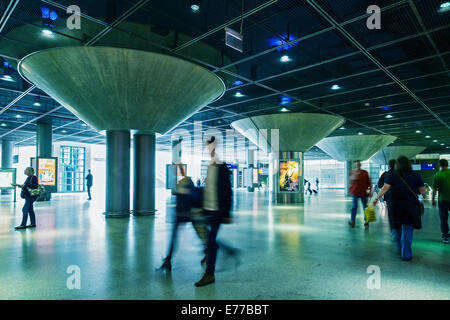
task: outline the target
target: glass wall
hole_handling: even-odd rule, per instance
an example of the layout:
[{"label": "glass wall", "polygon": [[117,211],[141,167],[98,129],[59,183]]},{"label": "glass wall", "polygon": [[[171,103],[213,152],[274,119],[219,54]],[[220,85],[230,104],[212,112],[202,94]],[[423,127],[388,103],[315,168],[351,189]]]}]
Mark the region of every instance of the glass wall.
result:
[{"label": "glass wall", "polygon": [[61,146],[61,151],[59,159],[60,163],[60,169],[61,171],[59,175],[60,179],[59,185],[60,187],[60,192],[83,192],[85,189],[85,185],[84,181],[85,175],[85,147],[65,146]]},{"label": "glass wall", "polygon": [[339,162],[335,160],[305,160],[304,173],[304,178],[310,182],[312,188],[315,188],[315,182],[317,177],[319,180],[319,188],[344,188],[345,181],[344,180],[345,166],[344,162]]}]

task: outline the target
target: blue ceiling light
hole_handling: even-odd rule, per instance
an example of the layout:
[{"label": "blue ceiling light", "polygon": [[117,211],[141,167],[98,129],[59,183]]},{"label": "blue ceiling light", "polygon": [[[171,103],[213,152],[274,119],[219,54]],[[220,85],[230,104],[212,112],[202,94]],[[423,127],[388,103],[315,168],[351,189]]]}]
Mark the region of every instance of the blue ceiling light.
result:
[{"label": "blue ceiling light", "polygon": [[53,11],[48,8],[44,7],[40,7],[41,11],[42,22],[43,28],[44,26],[43,34],[47,35],[51,35],[52,34],[52,30],[55,26],[55,22],[58,18],[58,14],[54,11]]},{"label": "blue ceiling light", "polygon": [[237,81],[234,81],[233,86],[239,86],[243,84],[243,81],[239,80],[235,80]]},{"label": "blue ceiling light", "polygon": [[389,106],[384,106],[382,107],[381,108],[381,109],[387,111],[391,111],[391,107]]},{"label": "blue ceiling light", "polygon": [[[269,44],[271,47],[275,47],[280,46],[284,44],[288,43],[296,39],[296,37],[291,35],[288,36],[287,34],[283,34],[279,37],[275,38],[270,38],[269,40]],[[288,50],[294,46],[296,45],[294,44],[288,44],[285,46],[281,47],[277,49],[279,51]]]},{"label": "blue ceiling light", "polygon": [[281,96],[281,100],[280,105],[286,105],[292,102],[292,98],[288,96]]}]

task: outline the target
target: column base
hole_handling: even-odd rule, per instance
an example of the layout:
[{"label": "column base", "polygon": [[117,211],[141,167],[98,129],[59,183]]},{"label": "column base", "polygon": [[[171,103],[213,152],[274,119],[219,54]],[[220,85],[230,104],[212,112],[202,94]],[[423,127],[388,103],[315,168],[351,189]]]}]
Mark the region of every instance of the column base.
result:
[{"label": "column base", "polygon": [[130,217],[130,212],[105,212],[103,213],[102,213],[105,217],[106,218],[123,218]]},{"label": "column base", "polygon": [[302,194],[298,193],[277,193],[276,202],[277,203],[283,204],[296,203],[304,203],[304,197]]},{"label": "column base", "polygon": [[132,210],[131,212],[133,216],[154,216],[157,210]]}]

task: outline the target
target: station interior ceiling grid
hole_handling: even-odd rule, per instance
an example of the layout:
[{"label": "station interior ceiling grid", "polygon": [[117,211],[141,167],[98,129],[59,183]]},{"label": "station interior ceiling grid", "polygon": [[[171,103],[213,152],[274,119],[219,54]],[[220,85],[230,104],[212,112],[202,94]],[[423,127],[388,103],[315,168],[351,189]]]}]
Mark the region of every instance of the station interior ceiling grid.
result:
[{"label": "station interior ceiling grid", "polygon": [[[367,9],[374,1],[348,0],[200,0],[200,11],[192,12],[189,0],[55,0],[1,0],[0,5],[0,59],[11,64],[14,68],[0,71],[5,75],[8,71],[10,81],[0,80],[0,138],[14,140],[18,146],[35,144],[37,120],[50,119],[53,125],[53,141],[69,141],[91,143],[105,143],[104,133],[98,133],[42,91],[22,79],[15,69],[18,61],[29,53],[48,48],[69,45],[85,45],[97,37],[96,45],[107,45],[154,51],[172,55],[197,63],[217,74],[226,84],[226,92],[220,99],[204,107],[173,129],[182,128],[194,132],[194,121],[202,121],[204,129],[216,128],[224,131],[231,128],[230,123],[248,116],[278,113],[284,108],[292,112],[317,112],[343,116],[347,120],[343,127],[330,135],[379,134],[390,134],[399,138],[393,145],[422,145],[428,147],[423,153],[449,153],[450,141],[450,11],[441,10],[443,0],[376,0],[381,10],[381,30],[370,30],[366,24],[368,18]],[[58,14],[53,36],[46,39],[41,34],[43,27],[40,7],[48,7]],[[241,24],[244,38],[244,49],[242,53],[225,45],[225,25],[240,32]],[[81,29],[75,33],[66,27],[67,9],[74,1],[82,9]],[[157,150],[170,150],[171,131],[157,138]],[[328,158],[315,146],[308,153],[310,158]],[[200,42],[214,48],[210,57],[201,50]],[[289,62],[280,61],[282,55],[289,55]],[[332,85],[338,85],[341,89],[331,90]],[[173,36],[179,33],[187,36]],[[236,97],[238,90],[242,96]]]}]

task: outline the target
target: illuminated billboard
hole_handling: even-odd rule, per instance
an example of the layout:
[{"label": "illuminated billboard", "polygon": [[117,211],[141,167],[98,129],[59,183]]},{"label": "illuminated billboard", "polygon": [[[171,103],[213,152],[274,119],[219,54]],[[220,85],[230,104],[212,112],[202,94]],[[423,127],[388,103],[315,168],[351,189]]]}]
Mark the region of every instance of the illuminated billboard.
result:
[{"label": "illuminated billboard", "polygon": [[188,176],[187,175],[187,165],[185,164],[177,164],[179,165],[173,164],[167,164],[166,167],[166,189],[173,189],[175,188],[177,183],[183,178],[183,174],[182,174],[179,166],[181,165],[183,167],[184,171],[184,175]]},{"label": "illuminated billboard", "polygon": [[253,184],[258,184],[259,182],[259,170],[257,169],[253,169]]},{"label": "illuminated billboard", "polygon": [[280,161],[280,176],[279,183],[280,191],[299,191],[299,161]]},{"label": "illuminated billboard", "polygon": [[41,184],[45,186],[56,186],[56,164],[57,166],[56,158],[38,158],[38,180],[39,184]]}]

